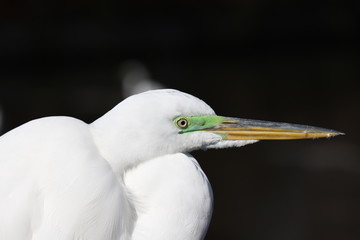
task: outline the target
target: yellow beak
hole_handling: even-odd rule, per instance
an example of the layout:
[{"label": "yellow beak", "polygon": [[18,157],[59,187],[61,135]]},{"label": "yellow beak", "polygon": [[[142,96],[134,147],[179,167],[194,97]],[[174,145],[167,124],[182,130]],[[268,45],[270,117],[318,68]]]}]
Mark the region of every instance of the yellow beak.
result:
[{"label": "yellow beak", "polygon": [[300,139],[311,139],[318,138],[331,137],[345,134],[340,132],[332,130],[310,126],[295,124],[284,123],[255,120],[236,118],[224,117],[224,121],[217,125],[207,129],[203,129],[206,131],[221,135],[224,140],[277,140]]}]

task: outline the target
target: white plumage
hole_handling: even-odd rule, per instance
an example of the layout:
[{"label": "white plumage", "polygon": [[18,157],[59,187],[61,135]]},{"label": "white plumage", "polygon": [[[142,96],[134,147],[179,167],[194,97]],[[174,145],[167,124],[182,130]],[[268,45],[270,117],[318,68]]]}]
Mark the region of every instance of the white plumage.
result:
[{"label": "white plumage", "polygon": [[170,90],[149,92],[131,97],[121,103],[107,114],[90,125],[76,119],[65,117],[51,117],[35,120],[25,124],[4,135],[0,139],[0,239],[24,240],[67,239],[130,239],[132,232],[135,239],[201,239],[210,219],[212,201],[210,185],[194,158],[177,152],[186,152],[188,147],[194,148],[204,145],[199,141],[196,145],[186,141],[197,141],[193,138],[184,140],[170,136],[178,131],[172,124],[172,118],[181,115],[213,114],[211,108],[201,101],[189,95]]},{"label": "white plumage", "polygon": [[[227,139],[223,124],[230,124],[232,131],[235,125],[234,120],[216,116],[213,110],[204,102],[190,95],[174,90],[155,90],[129,97],[99,119],[90,124],[68,117],[48,117],[29,122],[7,133],[0,138],[0,239],[23,240],[131,240],[150,239],[177,240],[196,240],[204,238],[212,213],[212,192],[209,182],[195,159],[187,153],[195,149],[239,146],[254,142],[258,138],[254,137],[249,140],[243,140],[237,135]],[[189,125],[179,128],[174,121],[180,116],[184,116]],[[306,129],[306,137],[312,132]]]}]

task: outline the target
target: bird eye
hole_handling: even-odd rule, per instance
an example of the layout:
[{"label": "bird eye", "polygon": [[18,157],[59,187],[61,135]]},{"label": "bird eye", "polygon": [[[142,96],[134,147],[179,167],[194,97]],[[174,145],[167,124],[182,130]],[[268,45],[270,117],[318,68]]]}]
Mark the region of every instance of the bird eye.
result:
[{"label": "bird eye", "polygon": [[188,126],[188,120],[184,118],[181,118],[176,121],[178,122],[176,122],[178,127],[182,129],[187,128]]}]

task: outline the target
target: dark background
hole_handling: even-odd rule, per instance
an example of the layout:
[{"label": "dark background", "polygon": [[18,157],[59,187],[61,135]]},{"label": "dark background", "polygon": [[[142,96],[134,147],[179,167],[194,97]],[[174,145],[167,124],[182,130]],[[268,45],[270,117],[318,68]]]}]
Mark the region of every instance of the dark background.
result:
[{"label": "dark background", "polygon": [[123,99],[119,73],[119,67],[128,60],[137,60],[146,66],[154,79],[167,87],[181,90],[203,98],[219,115],[299,123],[335,129],[347,134],[333,139],[286,141],[265,141],[238,149],[214,150],[194,153],[212,183],[215,197],[214,215],[206,239],[294,239],[360,239],[360,185],[359,114],[360,92],[357,83],[359,79],[359,1],[303,1],[227,0],[214,2],[204,1],[178,1],[174,4],[167,1],[86,1],[82,0],[48,1],[0,1],[0,103],[3,113],[3,133],[29,120],[50,115],[70,115],[90,123]]}]

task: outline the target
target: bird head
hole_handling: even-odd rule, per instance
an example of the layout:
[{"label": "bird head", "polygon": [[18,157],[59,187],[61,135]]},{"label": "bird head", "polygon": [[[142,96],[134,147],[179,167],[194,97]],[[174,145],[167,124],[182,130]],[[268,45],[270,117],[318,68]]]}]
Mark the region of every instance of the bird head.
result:
[{"label": "bird head", "polygon": [[125,166],[132,166],[155,157],[181,152],[185,153],[198,149],[234,147],[238,147],[261,140],[272,140],[295,139],[329,137],[341,134],[342,133],[331,130],[303,125],[245,119],[220,116],[216,115],[212,108],[203,101],[191,95],[175,90],[164,89],[149,91],[132,96],[124,100],[113,109],[92,124],[99,146],[105,156],[113,161],[126,161]]}]

